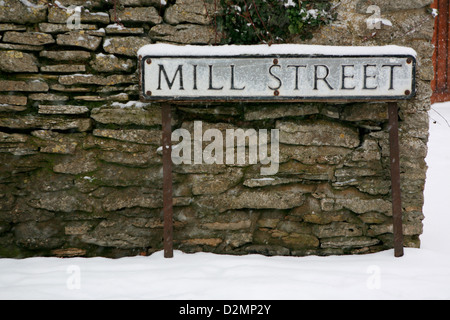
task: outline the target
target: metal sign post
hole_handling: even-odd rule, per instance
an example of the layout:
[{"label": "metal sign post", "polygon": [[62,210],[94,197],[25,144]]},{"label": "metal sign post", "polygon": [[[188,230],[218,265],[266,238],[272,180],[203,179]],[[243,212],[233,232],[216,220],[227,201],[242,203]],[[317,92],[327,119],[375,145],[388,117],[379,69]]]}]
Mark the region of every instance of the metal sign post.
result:
[{"label": "metal sign post", "polygon": [[398,110],[398,105],[395,101],[388,104],[389,126],[390,156],[391,183],[393,218],[394,248],[394,253],[395,257],[400,257],[404,255],[403,244],[402,208],[401,195],[400,172],[400,163],[399,140]]},{"label": "metal sign post", "polygon": [[163,159],[163,201],[164,223],[164,258],[173,258],[173,197],[172,174],[172,162],[171,155],[172,151],[171,136],[171,105],[167,103],[163,103],[161,107],[162,111],[162,137]]}]

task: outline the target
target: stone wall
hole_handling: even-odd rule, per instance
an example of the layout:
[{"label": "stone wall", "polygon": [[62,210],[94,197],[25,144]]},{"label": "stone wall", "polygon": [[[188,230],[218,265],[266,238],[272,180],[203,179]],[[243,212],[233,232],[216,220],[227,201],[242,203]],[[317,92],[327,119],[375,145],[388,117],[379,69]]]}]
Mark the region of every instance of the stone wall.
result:
[{"label": "stone wall", "polygon": [[[183,44],[211,44],[217,41],[217,34],[211,24],[214,1],[176,0],[164,6],[157,0],[105,0],[0,0],[0,257],[55,256],[96,256],[115,257],[150,253],[162,249],[162,156],[158,150],[161,138],[161,105],[139,102],[139,93],[136,50],[143,45],[162,41]],[[370,253],[393,247],[387,115],[387,104],[380,103],[324,104],[265,104],[243,103],[239,104],[177,105],[173,107],[173,127],[192,129],[194,120],[203,120],[203,128],[280,129],[280,171],[270,179],[262,179],[258,165],[174,165],[174,248],[187,252],[204,251],[234,254],[259,253],[269,255],[318,255]],[[400,104],[401,163],[405,245],[419,248],[422,228],[428,130],[428,113],[431,93],[433,17],[427,9],[432,0],[397,1],[383,0],[336,0],[337,21],[320,29],[308,43],[331,45],[377,45],[394,44],[413,47],[418,53],[417,94],[415,99]],[[390,20],[381,29],[369,30],[365,21],[370,15],[365,12],[370,4],[379,5],[383,19]],[[70,29],[66,23],[73,13],[69,5],[83,6],[80,29]],[[343,141],[335,138],[344,132],[347,138]],[[297,139],[308,134],[315,139]]]}]

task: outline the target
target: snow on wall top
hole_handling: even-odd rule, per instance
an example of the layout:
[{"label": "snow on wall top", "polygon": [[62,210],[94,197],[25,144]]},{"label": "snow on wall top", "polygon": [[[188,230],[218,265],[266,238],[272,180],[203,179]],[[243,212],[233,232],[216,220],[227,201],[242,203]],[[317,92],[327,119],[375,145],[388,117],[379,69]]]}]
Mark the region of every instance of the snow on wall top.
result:
[{"label": "snow on wall top", "polygon": [[353,56],[367,55],[372,56],[395,55],[410,55],[417,57],[416,51],[411,48],[392,45],[386,46],[328,46],[310,45],[288,44],[260,45],[235,45],[213,46],[203,46],[187,45],[183,46],[168,44],[149,44],[138,49],[138,56],[224,56],[247,55],[276,55],[291,54],[312,55]]}]

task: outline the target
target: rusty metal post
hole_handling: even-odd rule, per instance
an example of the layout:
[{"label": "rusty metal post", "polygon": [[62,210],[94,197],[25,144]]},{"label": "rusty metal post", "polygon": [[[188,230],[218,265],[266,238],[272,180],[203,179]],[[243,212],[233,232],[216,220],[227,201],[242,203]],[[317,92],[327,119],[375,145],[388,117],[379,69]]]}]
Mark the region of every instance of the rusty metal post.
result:
[{"label": "rusty metal post", "polygon": [[171,137],[171,105],[167,103],[163,103],[161,106],[162,110],[162,137],[163,159],[163,202],[164,224],[164,258],[173,258],[173,198],[172,175],[172,163],[171,154],[172,150]]},{"label": "rusty metal post", "polygon": [[394,253],[395,257],[400,257],[404,255],[403,242],[402,206],[401,197],[400,172],[400,163],[399,140],[398,110],[398,105],[395,101],[388,104],[389,124],[390,157],[390,161],[392,202],[393,216],[394,249]]}]

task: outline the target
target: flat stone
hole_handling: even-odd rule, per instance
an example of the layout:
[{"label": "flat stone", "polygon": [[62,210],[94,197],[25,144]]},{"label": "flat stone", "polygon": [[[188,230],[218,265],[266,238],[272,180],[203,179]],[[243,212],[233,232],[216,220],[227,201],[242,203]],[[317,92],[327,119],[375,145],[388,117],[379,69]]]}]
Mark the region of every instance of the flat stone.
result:
[{"label": "flat stone", "polygon": [[27,135],[19,134],[9,134],[4,132],[0,132],[0,143],[24,143],[28,141],[28,137]]},{"label": "flat stone", "polygon": [[156,192],[151,190],[132,187],[134,188],[128,188],[119,192],[113,192],[104,199],[103,204],[103,209],[107,211],[115,211],[120,210],[125,208],[129,208],[138,207],[151,209],[152,208],[158,208],[162,207],[162,196]]},{"label": "flat stone", "polygon": [[367,8],[371,5],[375,5],[379,7],[382,13],[392,12],[413,9],[417,9],[425,7],[433,3],[434,0],[410,0],[404,3],[394,1],[386,0],[360,0],[356,5],[357,12],[364,14],[367,13]]},{"label": "flat stone", "polygon": [[263,178],[258,178],[246,179],[243,183],[243,185],[247,187],[254,188],[268,186],[280,185],[282,184],[297,183],[301,182],[301,179],[297,178],[267,177],[261,177]]},{"label": "flat stone", "polygon": [[279,146],[280,154],[281,159],[295,160],[300,162],[304,164],[338,164],[343,162],[352,151],[351,149],[341,147],[327,146],[297,146],[280,144]]},{"label": "flat stone", "polygon": [[73,31],[75,32],[70,32],[66,34],[61,34],[57,35],[57,41],[56,41],[58,45],[68,46],[81,47],[90,50],[94,51],[101,45],[102,38],[86,34],[84,31]]},{"label": "flat stone", "polygon": [[53,167],[53,171],[57,173],[71,174],[75,175],[82,174],[86,174],[92,172],[96,170],[98,166],[95,157],[95,153],[89,152],[79,152],[74,156],[66,157],[59,161],[55,163]]},{"label": "flat stone", "polygon": [[0,51],[0,70],[6,72],[38,72],[37,60],[35,56],[31,54],[18,51]]},{"label": "flat stone", "polygon": [[141,144],[160,145],[162,136],[162,132],[159,130],[152,130],[132,129],[124,130],[102,129],[94,129],[93,134],[94,136],[112,139],[114,140],[131,142]]},{"label": "flat stone", "polygon": [[39,46],[49,44],[55,43],[55,41],[51,35],[45,33],[37,32],[23,32],[9,31],[4,34],[3,41],[12,43],[30,45],[35,45]]},{"label": "flat stone", "polygon": [[90,102],[102,102],[107,101],[108,98],[107,97],[95,96],[89,95],[85,95],[87,96],[77,96],[73,97],[74,100],[78,100]]},{"label": "flat stone", "polygon": [[123,141],[118,143],[112,139],[103,138],[90,135],[85,140],[83,143],[83,148],[88,149],[97,148],[103,151],[119,152],[130,153],[146,153],[150,154],[154,148],[154,147],[146,145]]},{"label": "flat stone", "polygon": [[109,13],[110,13],[111,21],[117,19],[122,22],[133,22],[148,23],[152,25],[160,24],[162,22],[162,18],[159,14],[157,9],[153,7],[126,7],[121,10],[117,10],[111,9]]},{"label": "flat stone", "polygon": [[120,217],[118,218],[110,217],[102,221],[91,231],[88,233],[80,236],[80,240],[85,243],[92,244],[96,246],[123,249],[140,249],[149,247],[153,245],[153,243],[158,243],[157,239],[161,237],[162,233],[158,232],[149,232],[148,227],[134,225],[137,223],[130,223],[130,218],[126,217]]},{"label": "flat stone", "polygon": [[74,50],[76,51],[44,51],[40,52],[40,57],[48,58],[48,59],[60,61],[84,61],[88,60],[92,57],[91,56],[90,52],[84,51]]},{"label": "flat stone", "polygon": [[91,201],[85,196],[81,194],[73,194],[68,191],[62,191],[58,192],[54,192],[42,193],[37,197],[31,199],[27,202],[31,207],[56,212],[70,213],[78,211],[85,212],[92,212],[94,207],[93,206],[93,201]]},{"label": "flat stone", "polygon": [[109,35],[113,35],[132,34],[143,34],[144,32],[144,28],[134,27],[127,27],[121,26],[117,24],[111,24],[113,25],[108,25],[105,29],[106,34]]},{"label": "flat stone", "polygon": [[193,0],[177,0],[175,4],[167,8],[164,15],[164,19],[168,24],[176,25],[182,23],[186,23],[201,24],[206,25],[211,24],[215,9],[215,5],[213,1]]},{"label": "flat stone", "polygon": [[91,0],[87,1],[85,0],[58,0],[59,4],[65,7],[68,7],[72,5],[75,6],[83,6],[83,8],[91,9],[94,8],[102,8],[105,4],[105,0]]},{"label": "flat stone", "polygon": [[29,51],[39,51],[37,52],[44,50],[44,47],[42,46],[36,46],[28,45],[16,44],[4,43],[0,43],[0,49],[9,50]]},{"label": "flat stone", "polygon": [[[73,12],[54,6],[48,8],[48,22],[53,23],[66,24],[68,20],[73,14]],[[104,12],[92,12],[82,11],[80,14],[80,21],[83,23],[98,23],[108,25],[110,22],[109,14]]]},{"label": "flat stone", "polygon": [[319,114],[319,109],[317,105],[307,104],[283,105],[266,105],[265,104],[256,106],[251,105],[245,107],[245,120],[257,120],[274,119],[288,117],[299,116],[303,116],[315,114]]},{"label": "flat stone", "polygon": [[357,129],[340,123],[323,120],[318,120],[316,121],[299,121],[295,122],[291,121],[277,121],[276,128],[280,130],[280,142],[283,143],[295,145],[330,146],[336,146],[350,148],[356,147],[360,144],[359,133]]},{"label": "flat stone", "polygon": [[381,199],[374,199],[368,200],[358,199],[336,199],[335,205],[335,209],[338,209],[340,207],[346,208],[356,213],[361,214],[371,212],[377,212],[384,213],[387,215],[392,215],[392,203],[388,201]]},{"label": "flat stone", "polygon": [[7,95],[0,95],[0,104],[6,104],[13,105],[22,106],[27,104],[27,97],[23,96]]},{"label": "flat stone", "polygon": [[204,25],[184,24],[174,26],[167,24],[162,24],[154,26],[149,33],[151,40],[159,41],[157,40],[185,44],[210,44],[214,43],[216,37],[216,33],[213,27]]},{"label": "flat stone", "polygon": [[182,240],[182,242],[185,246],[186,245],[205,246],[216,247],[223,242],[223,239],[217,238],[196,238],[192,239],[188,239]]},{"label": "flat stone", "polygon": [[[40,153],[63,154],[75,154],[77,146],[81,143],[79,141],[85,136],[82,134],[65,134],[47,130],[35,130],[30,134],[34,137],[38,138],[38,140],[34,140],[40,148]],[[49,177],[46,176],[42,178],[44,182],[43,191],[54,191],[66,189],[70,189],[74,185],[73,180],[62,177],[56,177],[53,174]]]},{"label": "flat stone", "polygon": [[306,165],[296,161],[289,161],[280,165],[278,171],[279,175],[294,175],[302,178],[308,180],[316,180],[320,181],[321,180],[328,181],[333,177],[334,169],[332,166],[326,165],[319,165],[321,164],[313,165]]},{"label": "flat stone", "polygon": [[162,168],[160,165],[147,168],[134,168],[110,164],[104,164],[91,174],[93,181],[97,183],[97,185],[117,187],[142,187],[156,189],[159,193],[162,186]]},{"label": "flat stone", "polygon": [[315,248],[319,247],[320,243],[318,239],[315,236],[308,234],[292,233],[288,235],[281,237],[281,240],[284,245],[290,248],[295,250],[304,249]]},{"label": "flat stone", "polygon": [[47,83],[43,81],[38,80],[32,81],[24,81],[4,80],[0,80],[0,91],[5,91],[10,92],[15,91],[38,92],[46,92],[50,89]]},{"label": "flat stone", "polygon": [[335,237],[331,238],[321,239],[320,244],[321,242],[321,248],[357,248],[368,247],[376,245],[381,241],[375,238],[365,237],[359,236],[361,237]]},{"label": "flat stone", "polygon": [[92,90],[91,88],[81,87],[70,87],[64,86],[60,84],[51,84],[50,86],[51,90],[52,90],[60,92],[91,92]]},{"label": "flat stone", "polygon": [[133,153],[110,151],[105,151],[100,153],[98,157],[101,160],[110,163],[124,165],[134,167],[147,167],[152,164],[158,164],[162,163],[161,157],[157,156],[156,152],[156,148],[146,153]]},{"label": "flat stone", "polygon": [[343,236],[348,237],[363,236],[363,231],[362,226],[345,222],[333,222],[327,225],[313,225],[313,233],[319,238],[323,238],[338,237]]},{"label": "flat stone", "polygon": [[61,154],[67,155],[70,154],[75,154],[77,145],[79,145],[75,142],[59,142],[49,141],[43,146],[41,146],[39,151],[42,153]]},{"label": "flat stone", "polygon": [[12,115],[4,116],[0,115],[0,127],[4,127],[12,129],[34,129],[57,130],[76,130],[82,132],[90,130],[92,126],[91,119],[69,119],[64,117],[52,116],[46,116],[44,117],[40,116],[28,115],[24,116]]},{"label": "flat stone", "polygon": [[26,31],[26,27],[22,25],[12,24],[0,24],[0,30],[1,32],[6,31]]},{"label": "flat stone", "polygon": [[65,241],[58,236],[60,233],[62,228],[57,221],[51,220],[47,221],[39,222],[35,221],[31,221],[20,223],[14,227],[14,235],[17,244],[25,248],[33,250],[38,249],[40,250],[45,249],[54,249],[60,247],[63,243]]},{"label": "flat stone", "polygon": [[375,121],[384,121],[388,120],[388,109],[387,104],[383,103],[367,103],[365,104],[354,104],[346,106],[343,110],[341,117],[342,120],[349,121],[362,121],[366,120]]},{"label": "flat stone", "polygon": [[133,83],[137,81],[135,75],[113,75],[105,77],[89,74],[84,75],[65,75],[59,77],[59,83],[65,85],[83,84],[87,84],[91,85],[92,84],[104,86],[111,86],[124,83]]},{"label": "flat stone", "polygon": [[97,54],[94,59],[90,63],[91,67],[98,72],[128,72],[132,71],[136,68],[136,64],[134,60],[128,59],[119,58],[114,55]]},{"label": "flat stone", "polygon": [[[54,34],[57,33],[64,33],[74,31],[68,27],[67,24],[62,24],[44,23],[40,23],[39,26],[39,30],[42,32]],[[83,30],[96,30],[97,26],[93,24],[79,24],[76,29]]]},{"label": "flat stone", "polygon": [[87,251],[83,249],[77,248],[68,248],[66,249],[56,249],[51,251],[51,254],[57,257],[64,258],[82,257],[86,255]]},{"label": "flat stone", "polygon": [[227,168],[226,172],[222,174],[212,174],[190,175],[189,178],[189,184],[192,185],[192,195],[213,194],[219,194],[224,192],[231,188],[239,183],[243,176],[243,171],[239,168]]},{"label": "flat stone", "polygon": [[152,126],[161,124],[161,111],[160,107],[151,106],[148,110],[141,108],[112,108],[108,107],[96,108],[91,111],[91,117],[97,122],[104,124],[135,125]]},{"label": "flat stone", "polygon": [[79,100],[84,101],[95,102],[114,101],[126,101],[130,100],[128,95],[124,93],[120,93],[120,94],[106,96],[90,95],[76,96],[72,98],[75,100]]},{"label": "flat stone", "polygon": [[248,190],[239,187],[220,194],[208,195],[200,196],[196,202],[196,206],[201,210],[224,212],[228,210],[241,209],[288,209],[301,206],[305,200],[304,193],[308,188],[301,185],[287,185],[285,186],[279,186],[269,189],[265,188]]},{"label": "flat stone", "polygon": [[0,112],[19,112],[27,110],[27,107],[25,106],[19,106],[3,104],[0,104]]},{"label": "flat stone", "polygon": [[29,24],[42,22],[46,20],[47,14],[47,0],[28,0],[27,2],[23,1],[11,0],[3,0],[0,9],[0,23],[8,23]]},{"label": "flat stone", "polygon": [[161,0],[118,0],[118,3],[124,6],[138,7],[145,6],[152,6],[156,8],[160,8],[166,6]]},{"label": "flat stone", "polygon": [[84,106],[62,105],[39,105],[39,109],[38,113],[41,114],[68,114],[72,115],[85,114],[89,112],[88,108]]},{"label": "flat stone", "polygon": [[103,48],[106,52],[114,54],[124,55],[132,57],[136,57],[138,51],[142,46],[153,43],[152,41],[145,37],[140,37],[131,36],[127,37],[116,37],[106,38],[103,44]]},{"label": "flat stone", "polygon": [[64,95],[53,94],[47,93],[37,93],[35,94],[31,94],[29,95],[29,99],[35,101],[65,101],[69,100],[69,97]]},{"label": "flat stone", "polygon": [[86,70],[86,66],[84,65],[67,64],[64,64],[60,65],[53,65],[43,66],[40,68],[41,72],[50,73],[68,73],[85,72]]}]

